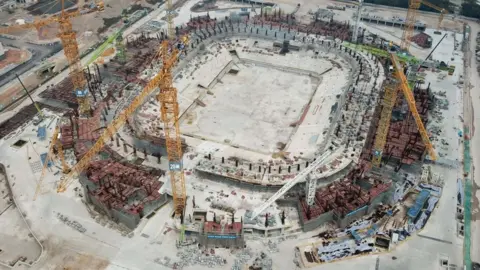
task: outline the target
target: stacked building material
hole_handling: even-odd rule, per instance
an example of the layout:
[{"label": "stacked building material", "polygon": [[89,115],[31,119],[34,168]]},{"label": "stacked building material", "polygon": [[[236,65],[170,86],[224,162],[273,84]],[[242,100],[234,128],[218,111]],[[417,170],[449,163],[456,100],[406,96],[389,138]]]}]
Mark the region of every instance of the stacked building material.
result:
[{"label": "stacked building material", "polygon": [[432,37],[427,34],[423,32],[422,32],[410,38],[411,41],[415,42],[415,43],[423,48],[431,48],[432,44]]},{"label": "stacked building material", "polygon": [[99,130],[100,126],[100,119],[103,110],[106,104],[102,102],[97,107],[93,113],[93,116],[89,118],[78,118],[75,120],[77,124],[77,136],[79,140],[84,141],[97,141],[100,136],[102,131]]},{"label": "stacked building material", "polygon": [[72,126],[67,124],[66,125],[62,125],[60,128],[61,137],[60,140],[64,149],[68,149],[73,147],[74,145],[74,136],[72,128]]},{"label": "stacked building material", "polygon": [[74,89],[73,84],[70,78],[71,77],[65,77],[61,82],[56,85],[50,87],[46,90],[41,93],[40,92],[40,97],[48,99],[50,99],[67,103],[70,107],[73,107],[77,105],[77,100],[73,90]]}]

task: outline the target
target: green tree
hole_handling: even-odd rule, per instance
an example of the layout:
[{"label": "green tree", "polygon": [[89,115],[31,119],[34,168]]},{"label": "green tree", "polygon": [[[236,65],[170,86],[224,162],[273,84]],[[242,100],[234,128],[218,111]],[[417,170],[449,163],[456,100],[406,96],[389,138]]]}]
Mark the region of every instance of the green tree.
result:
[{"label": "green tree", "polygon": [[[374,4],[390,6],[405,8],[409,8],[408,7],[409,0],[365,0],[366,3],[370,3]],[[441,8],[443,8],[449,11],[449,12],[453,12],[453,7],[449,0],[427,0],[431,3]],[[436,12],[440,12],[439,11],[421,4],[420,9],[420,10]]]},{"label": "green tree", "polygon": [[475,18],[480,19],[480,5],[478,4],[474,1],[470,1],[466,0],[462,5],[461,14],[464,16],[471,17]]}]

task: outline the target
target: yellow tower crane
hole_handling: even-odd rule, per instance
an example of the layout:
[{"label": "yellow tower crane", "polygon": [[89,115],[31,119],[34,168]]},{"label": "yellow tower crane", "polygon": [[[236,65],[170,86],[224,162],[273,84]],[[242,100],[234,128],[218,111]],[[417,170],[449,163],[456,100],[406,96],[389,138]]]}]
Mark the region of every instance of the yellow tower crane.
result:
[{"label": "yellow tower crane", "polygon": [[[413,116],[420,134],[431,160],[435,161],[437,158],[432,144],[430,140],[426,129],[417,110],[414,97],[403,71],[403,68],[396,54],[390,52],[390,58],[395,71],[394,79],[385,85],[385,91],[380,118],[378,125],[374,143],[371,165],[376,167],[380,166],[383,153],[389,130],[392,112],[394,106],[396,101],[398,91],[401,89],[407,101],[410,110]],[[404,31],[402,36],[401,49],[407,53],[410,45],[410,38],[412,37],[418,9],[422,3],[441,11],[438,26],[439,28],[443,19],[443,15],[447,13],[444,9],[438,7],[425,1],[419,0],[410,0]]]},{"label": "yellow tower crane", "polygon": [[174,209],[176,217],[183,217],[186,200],[185,182],[182,161],[183,157],[179,126],[179,108],[177,98],[177,90],[173,85],[173,80],[172,69],[178,59],[179,51],[176,46],[179,43],[185,46],[188,41],[186,36],[182,37],[181,40],[176,40],[174,31],[171,0],[169,0],[167,14],[168,26],[167,33],[170,40],[166,40],[162,43],[160,52],[161,54],[163,65],[159,73],[148,83],[144,89],[132,102],[127,108],[106,127],[104,132],[96,143],[87,151],[79,162],[71,168],[71,172],[62,177],[57,187],[57,192],[64,192],[79,174],[86,168],[99,151],[103,148],[105,144],[119,129],[143,102],[145,98],[151,94],[157,87],[161,90],[157,97],[160,102],[161,110],[161,117],[164,124],[165,137],[169,162],[169,168],[170,180],[172,187],[172,193],[174,201]]},{"label": "yellow tower crane", "polygon": [[422,3],[424,5],[434,9],[440,12],[440,16],[439,16],[437,25],[437,29],[439,29],[441,28],[441,24],[444,18],[445,14],[448,14],[448,11],[445,9],[437,6],[427,1],[423,0]]},{"label": "yellow tower crane", "polygon": [[58,139],[59,129],[60,128],[56,127],[51,138],[51,141],[47,155],[44,161],[42,170],[41,175],[37,183],[33,199],[35,201],[41,191],[43,183],[43,179],[44,179],[47,168],[50,161],[53,161],[53,156],[54,148]]},{"label": "yellow tower crane", "polygon": [[42,172],[37,184],[33,200],[36,200],[42,188],[43,182],[48,165],[49,162],[54,161],[54,155],[56,150],[58,158],[59,158],[62,165],[62,172],[65,174],[70,172],[70,168],[66,162],[63,151],[63,146],[60,140],[61,133],[60,132],[60,127],[56,126],[52,135],[50,144],[49,146],[49,150],[46,157],[43,165]]},{"label": "yellow tower crane", "polygon": [[427,131],[418,112],[415,102],[414,96],[410,88],[406,77],[403,71],[403,68],[396,54],[391,52],[390,56],[391,56],[392,63],[395,69],[396,77],[399,81],[399,85],[404,95],[409,107],[411,113],[415,121],[420,134],[424,144],[427,150],[431,160],[436,161],[437,157]]},{"label": "yellow tower crane", "polygon": [[[161,109],[161,117],[164,124],[164,128],[169,165],[169,172],[173,198],[175,215],[177,217],[183,218],[184,211],[186,200],[185,179],[184,179],[182,143],[180,138],[179,117],[179,107],[177,99],[177,90],[173,85],[173,77],[171,67],[167,70],[164,65],[165,78],[159,83],[160,92],[158,96]],[[167,16],[168,26],[167,33],[170,40],[173,41],[176,36],[174,30],[172,1],[168,0],[167,5]],[[167,45],[173,46],[176,42],[164,41],[163,51],[162,55],[164,63],[168,61],[168,56]],[[181,42],[187,43],[186,39]]]},{"label": "yellow tower crane", "polygon": [[58,36],[60,39],[69,65],[70,75],[74,88],[72,91],[77,97],[80,115],[85,115],[89,113],[90,109],[88,94],[87,83],[85,78],[80,60],[78,45],[76,39],[76,34],[73,30],[71,22],[72,18],[80,16],[80,10],[78,9],[72,12],[66,12],[64,9],[64,0],[61,0],[61,4],[62,8],[60,14],[46,19],[36,20],[33,22],[20,25],[15,25],[3,28],[0,28],[0,34],[5,34],[21,30],[34,28],[38,30],[44,26],[53,23],[58,23],[59,27],[59,31]]},{"label": "yellow tower crane", "polygon": [[381,163],[383,151],[385,146],[390,125],[390,121],[393,109],[396,102],[398,90],[398,84],[396,80],[391,80],[385,84],[385,92],[383,98],[381,116],[378,123],[377,131],[375,137],[373,152],[372,163],[373,166],[379,167]]},{"label": "yellow tower crane", "polygon": [[[126,123],[128,119],[144,101],[146,97],[153,93],[155,89],[159,86],[166,76],[166,73],[170,71],[177,61],[177,59],[179,52],[177,49],[172,49],[168,58],[164,58],[163,66],[161,70],[145,87],[133,100],[131,104],[123,111],[105,128],[103,133],[95,143],[71,169],[69,173],[63,176],[57,186],[57,192],[64,192],[73,182],[75,177],[79,175],[83,170],[87,168],[93,159],[102,149],[114,134]],[[164,53],[169,51],[169,44],[164,42],[162,44],[160,53]]]},{"label": "yellow tower crane", "polygon": [[409,0],[409,8],[408,8],[404,31],[402,36],[401,49],[405,51],[409,51],[411,41],[411,37],[413,36],[418,10],[422,4],[435,9],[441,13],[438,20],[437,29],[440,29],[443,19],[445,14],[449,14],[447,10],[439,7],[426,1],[418,0]]},{"label": "yellow tower crane", "polygon": [[405,51],[409,51],[410,44],[411,42],[411,37],[413,36],[415,23],[416,23],[416,19],[418,10],[422,2],[422,0],[409,0],[409,6],[405,22],[405,27],[402,36],[401,46],[400,44],[401,49]]}]

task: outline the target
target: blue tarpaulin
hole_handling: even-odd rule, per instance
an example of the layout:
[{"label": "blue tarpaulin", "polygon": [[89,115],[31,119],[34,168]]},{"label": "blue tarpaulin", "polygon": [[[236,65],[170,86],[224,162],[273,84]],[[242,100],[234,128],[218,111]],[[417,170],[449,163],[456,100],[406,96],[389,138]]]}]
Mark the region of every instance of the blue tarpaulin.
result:
[{"label": "blue tarpaulin", "polygon": [[430,191],[428,190],[422,190],[418,195],[416,199],[415,204],[408,210],[407,215],[412,219],[416,218],[420,212],[420,211],[427,200],[430,194]]},{"label": "blue tarpaulin", "polygon": [[[44,166],[47,155],[47,153],[42,153],[40,156],[42,164],[42,166]],[[50,160],[47,165],[47,167],[50,167],[52,165]]]},{"label": "blue tarpaulin", "polygon": [[374,224],[367,232],[367,237],[370,237],[374,235],[378,229],[378,225],[376,224]]},{"label": "blue tarpaulin", "polygon": [[46,127],[44,126],[39,126],[37,130],[37,137],[41,140],[45,140],[46,136]]},{"label": "blue tarpaulin", "polygon": [[359,234],[355,231],[351,231],[352,236],[355,240],[356,242],[360,242],[362,239]]}]

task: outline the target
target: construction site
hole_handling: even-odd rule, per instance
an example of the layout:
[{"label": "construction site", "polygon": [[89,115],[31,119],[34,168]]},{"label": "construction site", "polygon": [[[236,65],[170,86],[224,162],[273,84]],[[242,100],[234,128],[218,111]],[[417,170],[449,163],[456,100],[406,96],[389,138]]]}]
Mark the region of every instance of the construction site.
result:
[{"label": "construction site", "polygon": [[472,269],[470,237],[475,238],[470,172],[469,131],[464,111],[465,85],[474,85],[466,60],[474,30],[466,22],[457,30],[445,12],[426,14],[415,11],[419,7],[412,4],[409,10],[391,11],[380,17],[375,6],[324,1],[320,5],[308,3],[206,0],[147,2],[153,7],[117,14],[122,19],[104,30],[113,34],[88,54],[80,53],[71,19],[82,15],[82,5],[90,12],[101,12],[115,3],[55,4],[42,18],[21,25],[5,26],[1,33],[38,29],[55,21],[68,68],[52,76],[51,81],[31,91],[17,74],[18,87],[27,94],[0,114],[0,186],[3,196],[0,206],[0,225],[7,216],[1,235],[10,241],[0,243],[0,266],[42,270],[55,266],[88,269],[323,269],[347,267],[387,269]]}]

